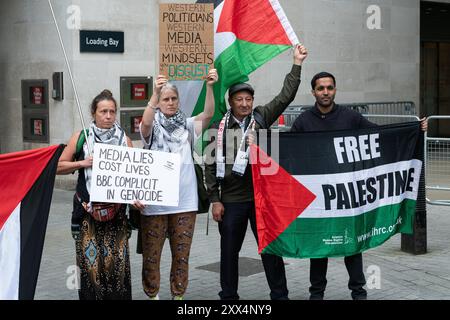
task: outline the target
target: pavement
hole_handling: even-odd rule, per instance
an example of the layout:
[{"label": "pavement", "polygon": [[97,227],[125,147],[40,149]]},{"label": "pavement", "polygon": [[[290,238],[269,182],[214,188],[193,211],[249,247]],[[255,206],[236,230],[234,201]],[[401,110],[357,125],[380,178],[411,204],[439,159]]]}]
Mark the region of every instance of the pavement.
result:
[{"label": "pavement", "polygon": [[[450,300],[450,248],[449,244],[450,216],[450,207],[427,205],[427,254],[415,255],[401,251],[401,235],[396,235],[379,247],[367,251],[363,253],[369,300]],[[39,277],[36,290],[35,300],[77,300],[78,296],[74,279],[75,249],[70,230],[71,207],[73,191],[54,189]],[[189,286],[185,295],[185,300],[217,300],[220,288],[218,263],[220,259],[220,239],[216,223],[205,214],[199,214],[197,218],[190,259]],[[256,242],[249,227],[240,255],[239,296],[245,300],[269,300],[269,290],[257,250]],[[285,259],[290,300],[307,300],[309,283],[309,259]],[[328,284],[325,296],[326,300],[351,300],[350,293],[347,287],[348,275],[342,258],[330,258],[328,270]],[[142,255],[136,254],[136,242],[137,232],[133,232],[130,239],[132,288],[132,296],[134,300],[148,300],[142,289],[141,278]],[[170,249],[167,241],[163,251],[161,266],[161,280],[160,299],[171,299],[169,287]]]}]

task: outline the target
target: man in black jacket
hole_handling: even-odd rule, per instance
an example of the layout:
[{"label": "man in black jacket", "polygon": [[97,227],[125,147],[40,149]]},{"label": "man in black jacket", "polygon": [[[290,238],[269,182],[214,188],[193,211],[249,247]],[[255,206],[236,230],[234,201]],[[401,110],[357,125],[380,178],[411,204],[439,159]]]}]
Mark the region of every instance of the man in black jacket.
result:
[{"label": "man in black jacket", "polygon": [[[276,121],[290,103],[294,100],[300,83],[301,67],[303,61],[307,56],[307,49],[301,45],[297,45],[294,49],[293,65],[291,71],[286,75],[281,92],[267,104],[253,108],[254,90],[249,84],[239,83],[232,85],[229,89],[229,101],[231,108],[220,122],[212,126],[219,129],[217,137],[211,142],[216,154],[207,155],[205,174],[208,192],[212,205],[212,213],[214,220],[219,223],[219,230],[221,237],[221,250],[220,273],[221,291],[219,295],[221,299],[239,299],[238,290],[238,264],[239,254],[245,235],[249,221],[254,235],[257,240],[255,209],[251,169],[248,163],[248,147],[246,139],[251,128],[255,130],[262,128],[267,128]],[[270,290],[270,298],[276,300],[288,300],[288,291],[286,281],[284,264],[282,258],[271,254],[262,254],[261,256]]]},{"label": "man in black jacket", "polygon": [[[294,122],[291,129],[292,132],[329,131],[336,130],[369,128],[377,125],[369,121],[359,113],[347,108],[334,103],[336,92],[336,82],[335,77],[331,74],[326,72],[322,72],[315,75],[311,80],[312,93],[316,100],[316,103],[314,107],[302,113]],[[349,276],[348,286],[351,291],[351,295],[354,300],[363,300],[367,299],[367,292],[363,287],[366,283],[363,268],[362,254],[360,253],[350,256],[346,256],[344,260]],[[310,279],[311,285],[309,289],[311,300],[319,300],[323,299],[327,281],[326,277],[328,262],[328,258],[316,258],[310,260]],[[421,129],[426,132],[427,126],[426,119],[422,119]]]},{"label": "man in black jacket", "polygon": [[[291,132],[328,131],[346,129],[355,129],[366,128],[376,126],[365,118],[359,113],[347,108],[338,105],[333,102],[336,94],[336,84],[335,77],[331,74],[326,72],[322,72],[315,75],[311,82],[313,96],[317,99],[314,107],[302,113],[295,121],[291,128]],[[348,287],[352,291],[351,295],[353,299],[367,299],[367,292],[363,287],[366,282],[363,270],[362,253],[343,258],[349,275],[349,280]],[[328,258],[316,258],[310,260],[310,279],[311,285],[309,289],[311,300],[319,300],[323,299],[324,294],[327,282],[326,277],[328,262]]]}]

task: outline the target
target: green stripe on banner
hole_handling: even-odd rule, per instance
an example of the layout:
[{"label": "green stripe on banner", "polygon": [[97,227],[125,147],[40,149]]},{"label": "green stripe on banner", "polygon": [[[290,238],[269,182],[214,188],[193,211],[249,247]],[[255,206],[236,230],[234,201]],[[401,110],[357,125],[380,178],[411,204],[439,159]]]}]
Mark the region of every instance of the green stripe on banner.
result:
[{"label": "green stripe on banner", "polygon": [[360,215],[351,217],[329,218],[298,218],[282,233],[264,249],[262,253],[270,253],[286,257],[307,258],[335,257],[352,255],[377,246],[383,243],[398,232],[411,234],[413,230],[413,224],[416,205],[416,200],[405,199],[399,204],[384,206]]},{"label": "green stripe on banner", "polygon": [[[216,59],[214,64],[219,73],[219,80],[214,87],[215,100],[216,104],[215,113],[212,122],[220,120],[227,109],[225,101],[225,93],[232,84],[239,82],[245,82],[249,80],[248,75],[265,63],[291,47],[287,45],[279,45],[257,44],[237,39],[237,40],[220,54]],[[204,84],[201,93],[192,114],[193,116],[202,112],[204,108],[205,98],[205,86]]]}]

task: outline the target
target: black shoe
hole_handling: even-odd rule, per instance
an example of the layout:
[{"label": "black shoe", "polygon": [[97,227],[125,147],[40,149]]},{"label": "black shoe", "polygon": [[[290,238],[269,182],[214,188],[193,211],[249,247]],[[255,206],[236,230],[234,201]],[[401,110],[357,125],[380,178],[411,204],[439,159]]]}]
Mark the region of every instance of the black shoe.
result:
[{"label": "black shoe", "polygon": [[321,294],[311,294],[309,298],[309,300],[323,300],[324,298],[325,297]]},{"label": "black shoe", "polygon": [[239,300],[240,298],[238,294],[236,293],[232,295],[226,295],[222,292],[224,291],[220,291],[219,294],[220,300]]},{"label": "black shoe", "polygon": [[353,300],[367,300],[367,292],[364,288],[360,287],[362,288],[356,289],[351,290],[351,296]]}]

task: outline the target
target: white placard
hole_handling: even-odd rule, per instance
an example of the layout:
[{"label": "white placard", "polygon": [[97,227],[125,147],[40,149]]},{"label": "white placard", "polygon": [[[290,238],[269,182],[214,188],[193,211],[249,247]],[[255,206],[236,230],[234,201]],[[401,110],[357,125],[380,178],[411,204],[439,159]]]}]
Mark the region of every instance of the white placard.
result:
[{"label": "white placard", "polygon": [[137,200],[144,204],[149,204],[165,206],[178,206],[179,198],[180,158],[179,154],[125,147],[96,143],[94,147],[94,151],[90,197],[91,201],[99,202],[122,203],[132,203]]}]

